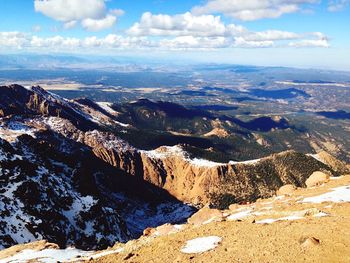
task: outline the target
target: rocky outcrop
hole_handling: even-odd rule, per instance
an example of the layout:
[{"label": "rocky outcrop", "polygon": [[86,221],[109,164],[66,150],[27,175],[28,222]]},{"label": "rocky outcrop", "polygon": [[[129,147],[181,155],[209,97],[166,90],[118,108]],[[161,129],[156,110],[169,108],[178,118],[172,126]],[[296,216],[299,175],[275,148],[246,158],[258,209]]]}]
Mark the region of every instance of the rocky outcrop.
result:
[{"label": "rocky outcrop", "polygon": [[330,154],[325,151],[322,151],[314,155],[313,156],[313,157],[324,163],[332,168],[332,169],[341,174],[345,174],[350,173],[350,169],[345,165],[347,164],[343,162],[334,157]]},{"label": "rocky outcrop", "polygon": [[307,187],[313,187],[324,184],[330,180],[330,178],[329,174],[323,173],[325,172],[315,171],[306,181],[305,183]]},{"label": "rocky outcrop", "polygon": [[155,156],[145,153],[141,153],[144,173],[144,179],[156,185],[165,189],[172,195],[181,201],[195,204],[201,206],[207,204],[220,208],[226,208],[233,203],[238,203],[251,202],[261,198],[266,198],[274,195],[279,188],[286,184],[291,184],[298,187],[306,187],[305,182],[313,172],[320,170],[327,172],[333,175],[338,175],[332,168],[318,161],[314,158],[294,151],[289,151],[267,157],[252,163],[217,164],[209,162],[207,163],[192,161],[177,152],[173,149],[168,149],[169,153],[164,156]]},{"label": "rocky outcrop", "polygon": [[16,115],[38,116],[45,116],[60,117],[68,120],[81,129],[85,131],[94,129],[99,126],[91,119],[89,115],[85,113],[82,106],[76,103],[64,99],[54,94],[48,92],[38,86],[27,89],[16,84],[8,86],[0,86],[0,117],[4,117]]}]

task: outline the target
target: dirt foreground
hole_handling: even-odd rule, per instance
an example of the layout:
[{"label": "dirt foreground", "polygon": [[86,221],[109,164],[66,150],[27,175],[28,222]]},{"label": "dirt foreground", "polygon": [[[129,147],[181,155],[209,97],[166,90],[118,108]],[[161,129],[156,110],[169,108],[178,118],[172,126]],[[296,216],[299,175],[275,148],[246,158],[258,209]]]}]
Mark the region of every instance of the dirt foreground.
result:
[{"label": "dirt foreground", "polygon": [[[213,262],[350,262],[350,202],[300,203],[303,199],[312,196],[317,196],[329,192],[334,188],[342,186],[350,186],[350,174],[339,179],[334,179],[322,186],[309,189],[298,189],[289,196],[282,196],[265,200],[260,200],[254,204],[243,206],[237,206],[236,211],[243,211],[251,209],[258,212],[257,215],[252,215],[238,220],[230,221],[226,218],[221,222],[213,222],[198,226],[186,225],[179,232],[162,236],[142,237],[138,240],[128,242],[121,253],[111,255],[94,260],[92,262]],[[215,236],[223,238],[221,242],[216,248],[203,253],[186,254],[181,252],[187,241],[195,238],[208,236]],[[291,220],[284,220],[263,224],[261,220],[268,219],[284,218],[289,216]],[[292,219],[294,217],[302,215],[302,219]],[[234,211],[226,211],[227,214],[234,213]]]}]

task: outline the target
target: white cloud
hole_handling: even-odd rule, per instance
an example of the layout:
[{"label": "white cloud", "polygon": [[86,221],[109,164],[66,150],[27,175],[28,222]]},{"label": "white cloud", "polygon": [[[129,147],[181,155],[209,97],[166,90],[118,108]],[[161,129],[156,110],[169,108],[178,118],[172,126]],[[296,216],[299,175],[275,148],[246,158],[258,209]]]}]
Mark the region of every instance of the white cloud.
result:
[{"label": "white cloud", "polygon": [[254,32],[250,32],[248,33],[244,36],[245,40],[250,41],[268,41],[289,40],[298,39],[302,37],[302,36],[296,33],[292,32],[275,30],[266,30],[268,31]]},{"label": "white cloud", "polygon": [[[47,51],[79,51],[94,50],[94,52],[104,52],[107,50],[140,50],[144,49],[169,50],[200,50],[234,48],[255,48],[278,47],[318,47],[322,48],[329,47],[328,39],[322,33],[312,33],[300,35],[291,32],[275,31],[252,32],[243,30],[244,34],[237,36],[217,36],[213,37],[201,36],[182,36],[158,38],[143,36],[125,36],[114,34],[110,34],[101,38],[94,36],[83,38],[77,38],[63,37],[58,35],[51,37],[41,37],[34,35],[18,32],[0,32],[0,50],[19,49]],[[292,41],[289,39],[295,36]]]},{"label": "white cloud", "polygon": [[109,13],[114,15],[118,17],[123,16],[125,13],[125,11],[121,9],[113,9],[109,11]]},{"label": "white cloud", "polygon": [[194,16],[188,12],[184,14],[180,14],[172,16],[168,15],[162,14],[155,15],[149,12],[145,12],[141,17],[140,22],[136,23],[127,31],[129,35],[140,36],[196,36],[209,37],[220,36],[224,35],[226,29],[219,16],[206,15],[198,16]]},{"label": "white cloud", "polygon": [[21,49],[29,42],[27,41],[31,38],[27,34],[20,32],[0,32],[0,47],[11,48]]},{"label": "white cloud", "polygon": [[116,16],[111,15],[107,15],[105,18],[99,19],[93,19],[89,18],[82,20],[81,24],[84,29],[91,31],[99,31],[104,30],[110,28],[115,25],[115,24],[117,20]]},{"label": "white cloud", "polygon": [[227,16],[233,17],[245,21],[251,21],[266,18],[277,18],[285,14],[297,12],[301,9],[301,5],[304,4],[316,3],[319,0],[243,0],[208,0],[206,4],[200,6],[196,6],[192,9],[192,13],[197,15],[210,14],[221,13]]},{"label": "white cloud", "polygon": [[236,37],[234,43],[234,47],[249,48],[260,48],[273,47],[274,45],[274,41],[268,40],[259,40],[261,41],[255,40],[248,40],[242,37]]},{"label": "white cloud", "polygon": [[107,10],[106,3],[105,5],[106,0],[34,0],[35,11],[44,14],[44,15],[53,19],[64,23],[63,26],[64,29],[70,29],[76,26],[80,22],[83,28],[90,31],[98,31],[110,28],[114,26],[118,17],[123,15],[124,11],[120,9]]},{"label": "white cloud", "polygon": [[326,48],[330,47],[329,43],[327,39],[305,39],[303,40],[289,43],[289,46],[298,48],[309,47],[315,47]]},{"label": "white cloud", "polygon": [[106,8],[104,0],[35,0],[34,3],[35,11],[43,14],[58,21],[67,22],[74,20],[81,20],[87,18],[95,19],[99,19],[104,17],[106,13]]},{"label": "white cloud", "polygon": [[330,0],[328,4],[328,9],[330,12],[334,12],[341,11],[348,7],[350,4],[350,0]]},{"label": "white cloud", "polygon": [[[170,16],[171,15],[158,14],[156,15],[148,12],[143,14],[139,22],[135,23],[127,32],[130,35],[135,36],[158,37],[165,37],[158,43],[162,47],[167,47],[171,49],[197,48],[216,48],[233,47],[256,48],[279,46],[288,46],[286,41],[292,41],[306,40],[303,45],[317,46],[314,42],[324,38],[323,42],[329,42],[321,32],[314,32],[301,34],[292,32],[277,30],[269,30],[257,32],[251,31],[241,25],[231,24],[226,24],[221,20],[220,16],[206,15],[200,15],[196,16],[190,13],[181,14]],[[320,47],[325,45],[318,44]]]},{"label": "white cloud", "polygon": [[204,37],[184,36],[180,36],[172,39],[164,39],[159,42],[159,47],[163,49],[175,50],[188,49],[193,49],[197,50],[202,49],[210,49],[225,48],[230,46],[231,44],[229,40],[227,38],[223,37]]}]

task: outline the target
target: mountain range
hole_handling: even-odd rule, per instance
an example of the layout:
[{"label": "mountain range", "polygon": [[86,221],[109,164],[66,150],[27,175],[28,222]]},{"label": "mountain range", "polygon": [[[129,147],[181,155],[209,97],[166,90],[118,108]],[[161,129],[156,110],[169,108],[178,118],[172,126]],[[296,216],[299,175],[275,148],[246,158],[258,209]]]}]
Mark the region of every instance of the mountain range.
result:
[{"label": "mountain range", "polygon": [[[167,223],[182,223],[201,207],[208,206],[214,208],[227,209],[232,203],[244,204],[273,196],[281,186],[288,184],[305,188],[305,182],[313,172],[320,171],[336,177],[349,171],[346,165],[325,152],[316,155],[297,152],[292,150],[276,153],[250,161],[215,162],[195,155],[196,143],[203,143],[201,139],[186,141],[173,140],[168,144],[159,141],[141,148],[145,130],[151,131],[156,126],[168,127],[172,130],[183,124],[172,122],[175,118],[187,119],[187,124],[196,118],[216,120],[211,114],[203,110],[191,109],[172,103],[141,100],[122,105],[95,102],[88,99],[68,100],[36,86],[26,88],[18,85],[0,86],[0,181],[0,248],[7,248],[14,245],[45,239],[62,247],[73,246],[87,250],[104,248],[139,237],[147,227],[155,227]],[[231,122],[238,127],[249,128],[260,124],[271,129],[288,129],[288,121],[283,119],[260,119],[250,123],[230,118]],[[188,137],[176,135],[175,138],[185,139]]]}]

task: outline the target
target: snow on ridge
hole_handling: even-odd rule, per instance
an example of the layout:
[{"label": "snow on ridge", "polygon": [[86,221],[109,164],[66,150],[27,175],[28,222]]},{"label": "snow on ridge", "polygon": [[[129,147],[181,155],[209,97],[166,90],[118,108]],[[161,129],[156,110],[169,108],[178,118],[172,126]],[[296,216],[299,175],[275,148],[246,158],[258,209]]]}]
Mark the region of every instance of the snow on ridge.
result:
[{"label": "snow on ridge", "polygon": [[107,112],[113,115],[117,115],[117,112],[111,108],[112,103],[108,102],[97,102],[95,103]]},{"label": "snow on ridge", "polygon": [[229,161],[230,166],[231,165],[240,164],[256,164],[258,163],[263,159],[261,158],[257,159],[242,161]]},{"label": "snow on ridge", "polygon": [[24,124],[20,122],[14,121],[12,121],[6,124],[0,123],[0,138],[1,138],[9,142],[14,142],[17,138],[18,137],[25,134],[29,135],[35,138],[35,133],[37,130]]},{"label": "snow on ridge", "polygon": [[127,142],[117,137],[113,134],[97,131],[99,130],[92,130],[94,131],[89,131],[85,133],[85,137],[92,137],[101,145],[108,149],[115,149],[119,151],[126,152],[124,151],[134,150],[134,148]]},{"label": "snow on ridge", "polygon": [[223,163],[219,163],[203,159],[193,158],[195,159],[193,159],[189,162],[193,165],[201,167],[201,166],[210,167],[214,167],[227,165]]},{"label": "snow on ridge", "polygon": [[[111,108],[112,103],[108,102],[97,102],[95,103],[107,112],[114,116],[117,116],[118,114],[118,112]],[[113,121],[113,122],[125,128],[132,126],[128,124],[127,124],[114,120]]]},{"label": "snow on ridge", "polygon": [[151,158],[156,159],[164,159],[173,156],[177,156],[186,159],[188,158],[188,154],[178,145],[174,145],[176,146],[163,146],[158,148],[154,150],[148,151],[141,150],[140,152]]},{"label": "snow on ridge", "polygon": [[160,148],[154,150],[148,151],[141,150],[140,152],[144,154],[149,157],[149,158],[162,160],[173,156],[179,157],[183,159],[192,165],[199,167],[214,167],[226,165],[223,163],[219,163],[203,159],[197,158],[195,158],[191,159],[186,151],[184,151],[182,147],[178,145],[174,145],[176,146],[166,146],[158,147]]},{"label": "snow on ridge", "polygon": [[[104,113],[100,111],[94,109],[88,106],[80,104],[75,101],[72,101],[73,105],[80,108],[78,112],[81,115],[87,119],[99,125],[103,125],[105,123],[116,124],[122,127],[126,128],[130,127],[130,125],[118,121],[111,118]],[[108,106],[103,102],[94,102],[103,109],[108,112],[112,115],[116,115],[116,112]],[[72,107],[75,111],[74,107]]]},{"label": "snow on ridge", "polygon": [[320,158],[318,154],[307,154],[307,156],[309,156],[315,159],[320,162],[324,163],[324,161]]}]

